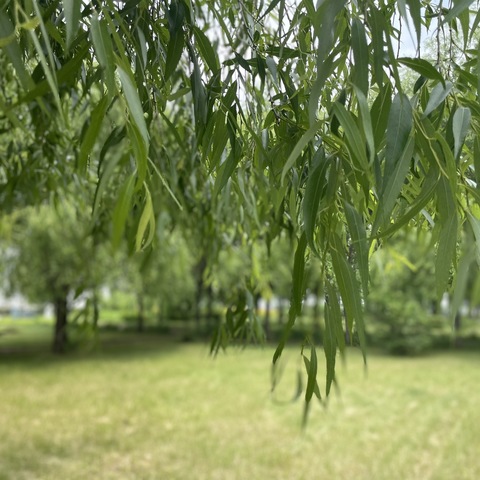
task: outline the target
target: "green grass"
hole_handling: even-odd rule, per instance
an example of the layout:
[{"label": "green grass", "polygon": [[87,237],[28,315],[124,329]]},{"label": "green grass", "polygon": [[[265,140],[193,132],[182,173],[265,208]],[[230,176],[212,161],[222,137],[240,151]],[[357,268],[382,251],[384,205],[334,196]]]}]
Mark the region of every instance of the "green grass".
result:
[{"label": "green grass", "polygon": [[[411,359],[370,355],[367,373],[357,352],[349,352],[345,367],[339,361],[338,374],[341,391],[333,394],[326,409],[316,403],[313,407],[306,432],[300,430],[302,403],[282,403],[273,401],[269,392],[271,348],[233,349],[213,360],[209,357],[207,345],[172,343],[159,336],[122,336],[111,333],[105,340],[103,348],[88,355],[80,352],[59,360],[48,353],[48,344],[39,344],[33,354],[0,355],[0,480],[43,479],[287,479],[476,479],[480,477],[480,392],[480,353],[446,353]],[[294,393],[298,348],[292,347],[283,355],[286,359],[285,373],[276,400],[288,399]],[[0,353],[9,341],[0,337]],[[37,339],[42,337],[42,332],[36,331]]]}]

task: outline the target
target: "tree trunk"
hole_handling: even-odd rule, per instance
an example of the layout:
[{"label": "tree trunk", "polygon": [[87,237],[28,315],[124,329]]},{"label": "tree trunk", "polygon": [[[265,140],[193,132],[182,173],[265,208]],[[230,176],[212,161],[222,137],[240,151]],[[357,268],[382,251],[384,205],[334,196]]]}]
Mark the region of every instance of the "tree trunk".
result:
[{"label": "tree trunk", "polygon": [[207,259],[206,255],[203,255],[195,266],[194,269],[194,274],[196,283],[195,302],[195,328],[197,334],[200,330],[201,310],[200,306],[204,293],[204,277],[205,271],[207,267]]},{"label": "tree trunk", "polygon": [[138,314],[137,317],[137,331],[139,332],[143,332],[144,330],[145,317],[144,314],[144,299],[142,294],[138,294],[137,297]]},{"label": "tree trunk", "polygon": [[65,353],[68,341],[67,332],[67,320],[68,310],[67,297],[66,297],[56,299],[54,303],[55,316],[54,337],[52,349],[54,353],[58,354]]},{"label": "tree trunk", "polygon": [[271,336],[270,321],[271,299],[267,299],[266,302],[265,311],[264,324],[264,328],[266,340],[269,340],[270,336]]}]

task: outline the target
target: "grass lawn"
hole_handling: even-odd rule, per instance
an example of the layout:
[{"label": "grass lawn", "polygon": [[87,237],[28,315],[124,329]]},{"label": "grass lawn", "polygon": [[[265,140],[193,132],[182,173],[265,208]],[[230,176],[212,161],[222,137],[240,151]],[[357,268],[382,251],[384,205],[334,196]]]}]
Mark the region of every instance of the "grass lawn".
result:
[{"label": "grass lawn", "polygon": [[[6,354],[5,339],[0,338],[0,480],[45,479],[203,479],[207,480],[252,479],[423,479],[480,479],[480,353],[437,354],[421,358],[403,359],[370,355],[367,373],[357,352],[349,352],[345,367],[339,361],[338,374],[341,391],[333,394],[326,409],[317,404],[313,405],[307,431],[300,430],[302,402],[281,404],[272,400],[269,389],[272,348],[231,349],[214,360],[209,357],[207,345],[171,343],[160,337],[136,336],[127,342],[126,337],[111,337],[103,350],[89,354],[77,353],[61,360],[39,350],[30,355]],[[285,375],[278,393],[278,399],[288,399],[294,391],[298,349],[292,346],[286,353]]]}]

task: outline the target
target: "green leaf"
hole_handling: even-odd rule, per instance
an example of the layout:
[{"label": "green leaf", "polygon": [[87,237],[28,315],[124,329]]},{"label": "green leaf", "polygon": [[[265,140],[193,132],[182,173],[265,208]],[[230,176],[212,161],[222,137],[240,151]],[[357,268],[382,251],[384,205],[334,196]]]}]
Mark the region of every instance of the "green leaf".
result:
[{"label": "green leaf", "polygon": [[447,80],[444,87],[442,84],[437,84],[432,91],[430,95],[429,100],[423,114],[423,118],[427,117],[434,110],[443,102],[453,87],[453,84]]},{"label": "green leaf", "polygon": [[314,393],[320,401],[321,397],[317,381],[317,376],[318,364],[315,346],[311,344],[310,353],[310,360],[305,354],[304,356],[302,347],[302,355],[307,373],[307,383],[305,395],[305,400],[303,416],[302,423],[302,427],[305,428],[307,423],[308,414],[311,400]]},{"label": "green leaf", "polygon": [[135,243],[135,248],[137,252],[144,249],[151,244],[155,234],[155,219],[151,195],[149,190],[146,184],[144,184],[145,192],[145,204],[138,225]]},{"label": "green leaf", "polygon": [[351,158],[355,161],[357,167],[363,172],[369,172],[369,166],[366,151],[365,139],[363,138],[351,112],[347,111],[343,105],[338,102],[335,102],[332,107],[332,112],[338,119],[344,131],[344,135],[347,143]]},{"label": "green leaf", "polygon": [[406,0],[409,7],[409,12],[414,24],[417,40],[417,45],[421,45],[421,33],[422,23],[421,12],[422,4],[417,0]]},{"label": "green leaf", "polygon": [[282,185],[285,177],[288,172],[293,166],[303,150],[308,144],[315,136],[319,130],[321,123],[320,121],[310,127],[302,136],[293,149],[287,160],[286,164],[284,166],[282,172],[281,181]]},{"label": "green leaf", "polygon": [[404,152],[409,139],[413,124],[413,114],[411,105],[408,97],[404,94],[399,93],[395,97],[392,104],[387,122],[385,163],[384,180],[384,186],[395,170],[398,162]]},{"label": "green leaf", "polygon": [[129,176],[120,190],[119,194],[113,213],[112,247],[116,251],[120,245],[124,231],[125,231],[126,223],[132,204],[133,193],[134,193],[135,176],[133,174]]},{"label": "green leaf", "polygon": [[458,221],[455,200],[452,193],[449,181],[443,176],[439,182],[437,188],[437,199],[439,214],[439,222],[440,230],[438,242],[438,246],[435,264],[437,293],[438,298],[441,298],[446,289],[450,279],[450,270],[452,263],[456,257],[456,250],[458,231]]},{"label": "green leaf", "polygon": [[403,185],[408,171],[414,150],[415,142],[412,136],[410,137],[400,159],[398,161],[393,172],[387,177],[384,180],[382,191],[379,199],[379,203],[376,214],[374,224],[372,228],[372,238],[377,234],[378,228],[383,227],[389,223],[390,216]]},{"label": "green leaf", "polygon": [[480,220],[478,219],[473,215],[469,212],[467,212],[467,218],[469,222],[472,229],[475,240],[476,252],[477,263],[480,265]]},{"label": "green leaf", "polygon": [[376,148],[375,152],[380,149],[386,129],[389,115],[392,103],[392,88],[389,82],[382,91],[378,94],[373,103],[371,109],[371,115],[374,139]]},{"label": "green leaf", "polygon": [[63,0],[66,23],[66,42],[67,52],[78,31],[81,16],[81,12],[82,0]]},{"label": "green leaf", "polygon": [[463,144],[469,129],[471,116],[470,108],[460,107],[455,111],[453,118],[453,122],[452,127],[454,139],[454,154],[455,158],[458,158]]},{"label": "green leaf", "polygon": [[16,36],[14,27],[11,22],[9,17],[0,9],[0,38],[5,39],[13,38],[13,41],[7,41],[3,48],[6,53],[16,72],[24,90],[28,91],[35,85],[25,66],[22,51],[19,44],[16,40]]},{"label": "green leaf", "polygon": [[320,96],[326,80],[330,74],[332,69],[333,61],[330,55],[334,39],[334,26],[336,17],[342,10],[347,0],[323,0],[318,6],[313,21],[314,29],[318,42],[316,63],[317,67],[316,76],[310,95],[309,104],[309,122],[312,127],[315,124]]},{"label": "green leaf", "polygon": [[367,95],[369,83],[368,78],[369,55],[364,24],[358,18],[354,18],[352,22],[352,38],[351,42],[354,59],[355,68],[354,72],[353,83],[361,90],[364,95]]},{"label": "green leaf", "polygon": [[214,73],[219,70],[219,65],[218,58],[208,38],[202,30],[195,26],[194,25],[193,30],[198,48],[204,60],[210,69]]},{"label": "green leaf", "polygon": [[86,172],[88,158],[93,148],[101,130],[101,126],[103,122],[108,105],[108,97],[103,97],[98,103],[92,111],[90,119],[90,123],[83,137],[79,153],[77,164],[78,169],[82,172]]},{"label": "green leaf", "polygon": [[326,395],[329,395],[332,383],[335,377],[336,354],[337,348],[335,328],[336,321],[330,305],[329,301],[325,301],[325,329],[323,341],[323,345],[326,361]]},{"label": "green leaf", "polygon": [[292,292],[291,296],[288,322],[283,331],[282,336],[274,353],[272,362],[275,364],[282,353],[289,335],[295,323],[297,316],[301,313],[302,307],[302,303],[306,285],[305,278],[305,254],[307,243],[305,231],[300,238],[295,252],[292,279]]},{"label": "green leaf", "polygon": [[457,314],[466,297],[466,292],[470,268],[473,262],[474,254],[474,249],[471,244],[469,247],[465,248],[458,265],[456,273],[451,302],[450,313],[450,319],[453,325]]},{"label": "green leaf", "polygon": [[472,2],[473,4],[473,0],[453,0],[453,6],[444,17],[442,21],[442,25],[444,23],[448,23],[459,16],[463,11],[469,7]]},{"label": "green leaf", "polygon": [[367,144],[369,156],[369,160],[372,165],[375,153],[375,144],[371,116],[368,107],[367,99],[361,90],[354,86],[357,99],[360,115],[361,123]]},{"label": "green leaf", "polygon": [[432,197],[436,189],[437,184],[439,180],[439,172],[438,168],[431,167],[426,177],[419,194],[415,198],[415,200],[409,208],[400,218],[396,219],[395,223],[381,232],[379,237],[388,236],[397,231],[404,226],[416,215],[424,208]]},{"label": "green leaf", "polygon": [[105,83],[107,85],[107,89],[110,95],[113,95],[116,91],[114,56],[112,42],[108,30],[108,25],[104,19],[100,20],[97,15],[93,15],[91,19],[91,29],[92,41],[98,61],[103,70]]},{"label": "green leaf", "polygon": [[122,85],[131,119],[135,124],[141,135],[146,148],[148,151],[149,139],[149,135],[144,116],[144,114],[136,86],[130,73],[121,66],[118,66],[117,69]]},{"label": "green leaf", "polygon": [[335,342],[339,349],[343,355],[345,351],[345,334],[343,328],[343,319],[342,312],[339,301],[337,293],[332,285],[327,279],[326,284],[326,291],[327,295],[326,298],[328,302],[330,310],[330,319],[333,323],[333,327],[335,332],[336,342]]},{"label": "green leaf", "polygon": [[368,292],[369,269],[368,264],[369,248],[367,240],[366,229],[361,214],[352,205],[345,201],[344,205],[346,218],[351,237],[352,243],[356,253],[356,257],[362,285],[362,289],[364,296],[367,296]]},{"label": "green leaf", "polygon": [[235,155],[231,150],[226,160],[220,167],[216,176],[212,195],[215,199],[223,188],[224,188],[235,169],[240,159]]},{"label": "green leaf", "polygon": [[316,382],[318,364],[315,346],[311,345],[310,354],[310,358],[307,365],[307,372],[308,376],[306,389],[305,396],[305,401],[308,402],[310,401],[313,395],[317,381]]},{"label": "green leaf", "polygon": [[180,60],[183,51],[184,45],[184,33],[182,28],[181,28],[171,33],[170,40],[167,47],[167,53],[166,58],[165,69],[164,74],[165,80],[166,82],[175,71]]},{"label": "green leaf", "polygon": [[403,57],[398,59],[398,62],[406,66],[415,71],[424,77],[430,79],[436,80],[440,82],[445,87],[445,81],[443,77],[437,69],[426,60],[419,58],[413,58]]},{"label": "green leaf", "polygon": [[366,342],[362,303],[360,293],[360,289],[351,266],[346,257],[345,249],[338,235],[335,232],[332,236],[333,245],[332,243],[331,256],[333,269],[337,283],[344,305],[350,333],[354,321],[356,326],[361,349],[366,364]]},{"label": "green leaf", "polygon": [[314,233],[319,204],[322,196],[324,195],[327,181],[326,180],[326,173],[329,163],[325,156],[323,149],[319,149],[318,152],[320,158],[318,163],[309,174],[305,189],[305,195],[303,201],[304,229],[305,229],[306,237],[311,249],[318,255],[314,239]]}]

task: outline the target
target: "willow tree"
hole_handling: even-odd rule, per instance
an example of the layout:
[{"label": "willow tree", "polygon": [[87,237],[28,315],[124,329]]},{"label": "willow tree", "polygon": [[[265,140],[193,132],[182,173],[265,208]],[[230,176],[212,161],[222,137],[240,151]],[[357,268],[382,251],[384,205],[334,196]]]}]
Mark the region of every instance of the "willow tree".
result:
[{"label": "willow tree", "polygon": [[[155,222],[160,211],[167,208],[179,224],[200,221],[205,214],[211,227],[202,230],[220,249],[223,242],[268,242],[286,230],[295,243],[291,304],[288,325],[272,361],[277,362],[303,302],[305,264],[312,255],[320,258],[326,300],[324,346],[327,361],[326,394],[334,377],[336,351],[344,346],[344,332],[356,331],[362,351],[366,350],[362,307],[368,296],[370,254],[402,227],[432,229],[436,252],[436,287],[439,296],[456,282],[452,272],[469,261],[456,259],[463,232],[470,232],[480,247],[477,165],[480,161],[480,58],[474,35],[480,20],[478,5],[471,0],[431,2],[427,0],[378,1],[306,0],[296,2],[251,0],[232,2],[224,0],[118,1],[14,0],[0,5],[0,36],[2,75],[0,94],[2,207],[11,209],[18,201],[40,201],[50,192],[59,192],[72,178],[93,177],[98,185],[92,205],[93,219],[110,219],[114,246],[127,236],[134,251],[144,249],[155,242]],[[437,39],[437,45],[455,45],[455,56],[429,61],[421,55],[422,31]],[[218,338],[221,342],[255,323],[246,303],[245,313],[227,319]],[[304,359],[308,372],[306,402],[320,393],[316,379],[317,364],[313,338]],[[401,41],[410,36],[417,48],[414,57],[402,56]],[[407,69],[419,77],[412,91],[403,87],[402,74]],[[117,198],[112,209],[102,198],[113,189]],[[58,144],[65,145],[69,155],[57,157]]]}]

